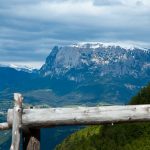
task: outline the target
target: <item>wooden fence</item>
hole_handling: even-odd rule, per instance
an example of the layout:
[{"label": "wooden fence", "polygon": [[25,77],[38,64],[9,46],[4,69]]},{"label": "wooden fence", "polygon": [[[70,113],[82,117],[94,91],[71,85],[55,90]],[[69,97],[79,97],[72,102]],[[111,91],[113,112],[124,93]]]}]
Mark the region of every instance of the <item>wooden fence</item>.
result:
[{"label": "wooden fence", "polygon": [[15,104],[14,102],[14,107],[13,109],[9,109],[7,115],[7,122],[5,123],[0,123],[0,130],[5,130],[13,128],[12,129],[12,143],[10,149],[11,150],[19,150],[20,148],[20,144],[21,134],[22,136],[23,150],[39,150],[40,148],[40,128],[42,128],[63,125],[87,125],[106,124],[110,124],[128,122],[150,121],[150,105],[138,105],[108,106],[90,107],[86,107],[64,108],[57,108],[35,109],[24,109],[22,108],[22,104],[23,98],[21,94],[15,92],[14,96]]}]

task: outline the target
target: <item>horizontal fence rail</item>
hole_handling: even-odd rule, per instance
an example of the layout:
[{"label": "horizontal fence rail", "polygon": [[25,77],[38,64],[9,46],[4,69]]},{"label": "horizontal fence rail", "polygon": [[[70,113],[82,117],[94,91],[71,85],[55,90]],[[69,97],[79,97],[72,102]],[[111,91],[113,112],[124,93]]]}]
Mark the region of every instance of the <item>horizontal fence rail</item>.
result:
[{"label": "horizontal fence rail", "polygon": [[[22,115],[22,125],[32,127],[49,127],[55,125],[78,125],[99,124],[114,123],[127,122],[150,121],[150,105],[128,105],[126,106],[109,106],[89,107],[85,107],[65,108],[58,108],[38,109],[24,109]],[[7,119],[9,126],[11,126],[13,121],[13,111],[14,110],[10,109],[8,111],[8,115]]]}]

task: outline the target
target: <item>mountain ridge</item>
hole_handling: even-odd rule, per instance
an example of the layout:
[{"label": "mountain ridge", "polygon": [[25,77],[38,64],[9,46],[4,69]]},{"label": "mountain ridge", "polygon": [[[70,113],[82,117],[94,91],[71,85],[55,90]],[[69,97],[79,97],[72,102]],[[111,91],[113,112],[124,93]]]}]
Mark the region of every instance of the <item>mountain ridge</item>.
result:
[{"label": "mountain ridge", "polygon": [[23,65],[7,64],[0,64],[0,67],[3,68],[11,68],[16,70],[17,71],[23,71],[28,73],[32,73],[36,71],[38,69],[35,68]]},{"label": "mountain ridge", "polygon": [[136,78],[138,77],[136,76],[144,76],[148,77],[149,76],[150,66],[150,50],[145,48],[140,49],[135,47],[125,49],[125,48],[118,46],[103,45],[100,43],[93,44],[85,43],[87,44],[82,44],[78,45],[78,44],[60,47],[56,46],[54,47],[49,55],[46,60],[44,65],[43,65],[39,71],[42,76],[56,77],[58,78],[64,76],[69,80],[73,80],[78,81],[83,80],[87,80],[87,78],[83,75],[91,76],[96,75],[100,77],[106,75],[110,75],[115,77],[125,75],[130,75]]},{"label": "mountain ridge", "polygon": [[91,46],[92,48],[105,47],[105,48],[112,47],[120,47],[126,49],[126,50],[130,50],[139,49],[147,51],[149,49],[148,46],[145,46],[137,44],[130,43],[120,42],[78,42],[80,43],[75,43],[68,46],[73,47],[80,47],[85,48],[83,47]]}]

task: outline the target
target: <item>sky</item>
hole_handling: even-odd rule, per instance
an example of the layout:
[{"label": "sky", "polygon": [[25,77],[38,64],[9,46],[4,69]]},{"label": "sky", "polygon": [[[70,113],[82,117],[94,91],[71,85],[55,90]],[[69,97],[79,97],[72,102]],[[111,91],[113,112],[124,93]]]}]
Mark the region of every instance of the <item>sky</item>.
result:
[{"label": "sky", "polygon": [[130,42],[139,44],[145,47],[150,47],[150,0],[0,0],[0,64],[8,64],[12,63],[21,65],[21,64],[30,66],[39,67],[44,63],[45,59],[49,54],[53,46],[58,45],[64,45],[81,42],[126,42],[126,43]]}]

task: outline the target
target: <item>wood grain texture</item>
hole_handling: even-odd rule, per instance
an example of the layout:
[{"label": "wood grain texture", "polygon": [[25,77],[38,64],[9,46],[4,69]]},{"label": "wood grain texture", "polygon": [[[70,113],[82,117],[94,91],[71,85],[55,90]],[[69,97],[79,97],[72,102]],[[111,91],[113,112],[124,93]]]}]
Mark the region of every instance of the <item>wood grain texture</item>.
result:
[{"label": "wood grain texture", "polygon": [[22,94],[16,93],[14,95],[15,104],[14,102],[15,105],[13,111],[13,115],[12,130],[12,141],[11,145],[10,150],[19,150],[20,148],[20,136],[21,132],[20,134],[20,129],[22,121],[22,99],[23,99],[21,95]]},{"label": "wood grain texture", "polygon": [[[146,121],[150,121],[150,105],[128,105],[124,106],[110,106],[90,107],[85,107],[65,108],[59,108],[39,109],[24,109],[23,112],[22,118],[22,122],[24,126],[33,127],[49,127],[55,125],[76,125],[101,124],[112,123],[131,122]],[[8,118],[7,118],[10,125],[12,124],[13,115],[12,114],[12,110],[9,110],[8,113]]]}]

